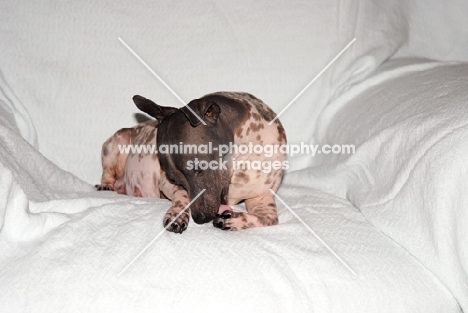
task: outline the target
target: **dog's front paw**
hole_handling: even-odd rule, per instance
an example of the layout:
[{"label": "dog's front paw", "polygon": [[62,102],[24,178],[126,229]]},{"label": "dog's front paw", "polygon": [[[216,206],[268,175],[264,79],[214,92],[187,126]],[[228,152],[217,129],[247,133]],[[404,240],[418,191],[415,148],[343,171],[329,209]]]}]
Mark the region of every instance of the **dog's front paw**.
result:
[{"label": "dog's front paw", "polygon": [[101,184],[99,185],[95,185],[96,190],[101,191],[115,191],[114,186],[110,184]]},{"label": "dog's front paw", "polygon": [[181,212],[175,212],[174,207],[170,209],[169,209],[164,218],[163,223],[164,227],[169,231],[180,234],[187,229],[189,222],[190,218],[189,213],[185,211],[176,219],[175,220],[176,216]]},{"label": "dog's front paw", "polygon": [[227,210],[219,214],[218,213],[213,221],[213,223],[214,227],[219,228],[223,230],[230,230],[234,231],[237,230],[242,229],[241,225],[239,224],[242,224],[243,216],[244,213]]}]

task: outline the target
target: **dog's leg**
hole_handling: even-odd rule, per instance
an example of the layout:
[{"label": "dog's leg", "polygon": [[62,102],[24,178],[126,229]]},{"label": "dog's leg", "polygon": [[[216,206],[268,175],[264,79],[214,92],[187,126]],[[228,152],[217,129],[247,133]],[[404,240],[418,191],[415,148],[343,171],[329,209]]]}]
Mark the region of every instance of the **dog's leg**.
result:
[{"label": "dog's leg", "polygon": [[[95,186],[97,190],[114,190],[120,193],[125,193],[125,190],[117,190],[118,186],[115,185],[116,181],[123,177],[128,154],[124,153],[120,153],[119,145],[129,145],[131,141],[132,128],[123,128],[117,132],[104,143],[102,147],[101,156],[103,171],[101,179],[101,184]],[[124,188],[123,183],[122,186]]]},{"label": "dog's leg", "polygon": [[[189,203],[189,198],[188,194],[184,188],[180,186],[176,185],[172,183],[168,180],[164,171],[161,171],[160,185],[160,189],[165,196],[172,201],[172,205],[169,209],[165,215],[163,222],[164,227],[169,231],[182,234],[181,233],[187,229],[189,223],[190,217],[190,213],[189,209],[185,210],[175,221],[174,219]],[[169,222],[172,225],[168,226]]]},{"label": "dog's leg", "polygon": [[225,230],[238,230],[255,227],[269,226],[278,224],[278,220],[274,196],[271,194],[267,194],[263,196],[245,200],[245,202],[248,213],[241,212],[225,211],[217,215],[213,221],[213,225],[218,228]]}]

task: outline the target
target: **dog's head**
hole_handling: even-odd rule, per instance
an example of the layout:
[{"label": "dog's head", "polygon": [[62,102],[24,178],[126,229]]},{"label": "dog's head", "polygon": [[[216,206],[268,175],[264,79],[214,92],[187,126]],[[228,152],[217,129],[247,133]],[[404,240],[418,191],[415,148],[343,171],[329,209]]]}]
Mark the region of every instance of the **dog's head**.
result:
[{"label": "dog's head", "polygon": [[185,188],[192,201],[204,188],[205,190],[190,207],[192,217],[196,223],[200,224],[209,222],[213,220],[218,211],[221,204],[227,204],[227,196],[230,178],[231,156],[229,152],[219,155],[219,151],[213,150],[209,154],[209,145],[215,149],[220,145],[228,145],[234,141],[234,125],[238,125],[242,116],[239,105],[233,104],[231,100],[218,96],[212,96],[194,100],[184,107],[179,109],[170,107],[162,107],[150,100],[139,96],[134,96],[133,100],[138,108],[157,119],[160,123],[157,132],[157,139],[158,155],[161,165],[167,176],[172,182]]}]

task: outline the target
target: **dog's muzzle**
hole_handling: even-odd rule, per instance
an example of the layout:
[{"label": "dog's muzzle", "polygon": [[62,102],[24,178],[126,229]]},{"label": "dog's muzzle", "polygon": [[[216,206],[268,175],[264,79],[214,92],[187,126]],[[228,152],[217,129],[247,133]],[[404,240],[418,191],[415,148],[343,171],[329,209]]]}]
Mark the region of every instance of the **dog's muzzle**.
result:
[{"label": "dog's muzzle", "polygon": [[196,224],[202,224],[210,222],[214,217],[207,216],[206,214],[202,212],[195,213],[192,217]]}]

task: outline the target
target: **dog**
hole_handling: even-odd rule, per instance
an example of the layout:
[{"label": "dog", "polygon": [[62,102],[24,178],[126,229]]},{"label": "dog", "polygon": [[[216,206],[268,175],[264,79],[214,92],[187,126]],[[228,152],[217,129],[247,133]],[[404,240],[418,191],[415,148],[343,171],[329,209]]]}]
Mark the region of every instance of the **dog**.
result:
[{"label": "dog", "polygon": [[[103,175],[98,190],[112,190],[129,195],[147,197],[165,197],[172,200],[172,205],[164,217],[163,224],[170,232],[181,233],[187,229],[191,213],[193,220],[198,224],[213,222],[214,226],[223,230],[237,230],[278,224],[278,220],[274,195],[270,190],[276,192],[280,185],[284,171],[287,167],[286,155],[280,148],[270,153],[261,153],[261,147],[286,145],[287,140],[285,131],[275,113],[264,103],[249,93],[233,92],[217,92],[193,100],[182,108],[163,107],[141,96],[134,96],[133,100],[139,109],[156,119],[133,127],[121,129],[104,143],[102,149],[102,157]],[[158,154],[121,154],[118,145],[140,145],[156,144]],[[233,212],[229,206],[245,201],[247,212]],[[187,153],[171,153],[168,148],[192,147]],[[209,145],[213,151],[207,152],[194,151],[195,147],[205,147]],[[194,200],[189,211],[180,212],[190,203],[190,199]],[[240,148],[255,147],[255,152],[249,150]]]}]

